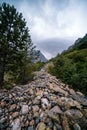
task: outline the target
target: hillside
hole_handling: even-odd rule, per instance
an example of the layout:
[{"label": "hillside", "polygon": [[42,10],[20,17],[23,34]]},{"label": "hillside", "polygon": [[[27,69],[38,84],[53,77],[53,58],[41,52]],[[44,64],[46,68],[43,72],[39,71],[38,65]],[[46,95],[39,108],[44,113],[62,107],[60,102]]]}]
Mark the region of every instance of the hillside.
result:
[{"label": "hillside", "polygon": [[0,130],[87,130],[87,100],[84,95],[81,92],[77,91],[72,90],[74,89],[69,88],[69,86],[61,82],[60,80],[53,76],[47,73],[44,69],[44,68],[40,71],[35,73],[34,80],[30,83],[24,86],[18,87],[20,86],[16,86],[10,90],[9,91],[3,90],[0,91]]},{"label": "hillside", "polygon": [[87,33],[83,38],[78,38],[75,42],[73,46],[72,44],[71,48],[70,46],[68,50],[76,50],[83,49],[87,48]]},{"label": "hillside", "polygon": [[50,73],[54,75],[58,78],[60,78],[63,82],[67,83],[73,87],[74,89],[82,91],[83,93],[87,95],[87,36],[86,34],[83,38],[76,40],[75,44],[69,47],[68,50],[65,51],[61,54],[56,57],[52,60],[54,64],[54,67],[50,67],[49,70]]}]

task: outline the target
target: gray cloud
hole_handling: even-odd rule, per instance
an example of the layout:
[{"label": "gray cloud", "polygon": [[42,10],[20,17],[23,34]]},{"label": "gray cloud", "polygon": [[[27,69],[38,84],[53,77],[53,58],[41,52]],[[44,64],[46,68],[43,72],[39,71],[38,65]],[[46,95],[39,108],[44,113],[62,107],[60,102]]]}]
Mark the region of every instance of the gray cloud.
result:
[{"label": "gray cloud", "polygon": [[[21,5],[21,9],[27,19],[28,22],[30,18],[30,22],[28,23],[28,27],[29,25],[31,31],[30,31],[34,44],[36,44],[37,48],[39,48],[48,59],[54,56],[64,50],[70,45],[74,42],[75,39],[82,36],[86,33],[86,28],[87,17],[85,13],[86,9],[86,5],[84,0],[45,0],[44,1],[43,3],[42,0],[37,3],[38,4],[32,3],[34,5],[30,6],[28,3],[22,4]],[[24,8],[23,4],[24,5],[26,6]]]},{"label": "gray cloud", "polygon": [[36,45],[38,45],[38,49],[42,50],[41,51],[45,56],[45,57],[49,59],[55,56],[59,53],[60,53],[64,50],[68,48],[69,45],[73,43],[73,40],[69,39],[64,39],[52,38],[51,39],[47,39],[40,41],[38,41],[37,40]]}]

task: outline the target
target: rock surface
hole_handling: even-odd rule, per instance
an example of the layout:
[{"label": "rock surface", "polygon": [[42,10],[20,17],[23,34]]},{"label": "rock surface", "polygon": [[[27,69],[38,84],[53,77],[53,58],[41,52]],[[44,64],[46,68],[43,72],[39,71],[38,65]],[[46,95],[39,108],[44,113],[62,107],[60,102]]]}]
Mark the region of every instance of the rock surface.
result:
[{"label": "rock surface", "polygon": [[63,83],[59,80],[57,79],[53,76],[49,74],[43,69],[44,70],[38,71],[40,72],[35,72],[34,80],[30,83],[26,85],[19,87],[20,86],[15,86],[14,88],[9,91],[5,90],[0,90],[0,130],[87,130],[87,98],[80,92],[76,92],[72,89],[69,88],[69,86]]}]

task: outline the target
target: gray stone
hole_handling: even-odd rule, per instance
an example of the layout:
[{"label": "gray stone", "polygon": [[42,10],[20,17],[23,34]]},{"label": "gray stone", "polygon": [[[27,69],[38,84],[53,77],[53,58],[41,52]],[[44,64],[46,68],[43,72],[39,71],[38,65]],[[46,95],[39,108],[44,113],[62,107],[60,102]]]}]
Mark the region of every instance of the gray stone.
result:
[{"label": "gray stone", "polygon": [[69,116],[73,119],[78,119],[83,117],[83,115],[80,111],[75,109],[70,109],[72,110],[68,110],[64,113]]},{"label": "gray stone", "polygon": [[62,126],[55,122],[56,123],[54,123],[58,130],[62,130]]},{"label": "gray stone", "polygon": [[1,108],[0,110],[0,116],[4,115],[3,114],[3,110]]},{"label": "gray stone", "polygon": [[59,106],[55,106],[49,111],[51,112],[60,114],[64,114],[63,113]]},{"label": "gray stone", "polygon": [[35,105],[31,108],[33,108],[33,113],[37,112],[38,110],[39,112],[39,106],[37,105]]},{"label": "gray stone", "polygon": [[19,112],[14,112],[12,115],[13,118],[15,118],[19,116]]},{"label": "gray stone", "polygon": [[49,120],[48,125],[51,129],[53,127],[53,123],[54,122],[50,121]]},{"label": "gray stone", "polygon": [[79,102],[76,101],[71,98],[63,97],[60,98],[62,103],[65,107],[65,109],[69,109],[73,107],[80,109],[82,108],[82,107]]},{"label": "gray stone", "polygon": [[40,99],[35,98],[33,102],[33,104],[38,105],[40,104]]},{"label": "gray stone", "polygon": [[52,84],[54,85],[50,84],[50,86],[49,86],[51,90],[55,90],[54,91],[62,94],[66,96],[68,95],[68,92],[63,90],[60,86],[58,86],[55,84],[56,85]]},{"label": "gray stone", "polygon": [[[19,130],[23,129],[32,130],[72,130],[70,129],[77,130],[86,130],[87,126],[87,119],[86,121],[87,115],[87,98],[81,93],[69,88],[69,86],[64,84],[59,80],[56,79],[56,77],[49,74],[44,70],[44,71],[35,72],[36,78],[30,83],[26,85],[22,85],[21,87],[14,86],[11,90],[7,91],[8,90],[0,90],[0,129],[3,130]],[[81,128],[80,126],[81,123]]]},{"label": "gray stone", "polygon": [[27,114],[29,111],[28,105],[23,105],[21,110],[22,114]]},{"label": "gray stone", "polygon": [[83,106],[87,107],[87,99],[86,98],[82,98],[80,99],[79,100],[79,101]]},{"label": "gray stone", "polygon": [[74,96],[76,96],[76,94],[74,90],[73,89],[69,89],[69,93]]},{"label": "gray stone", "polygon": [[15,119],[12,123],[12,130],[21,130],[21,126],[20,119],[19,118]]},{"label": "gray stone", "polygon": [[15,110],[17,106],[18,105],[14,104],[10,106],[9,111],[15,111]]},{"label": "gray stone", "polygon": [[80,105],[81,104],[86,107],[87,107],[87,99],[78,95],[74,95],[72,98],[78,101],[79,103],[80,101]]},{"label": "gray stone", "polygon": [[40,120],[40,117],[36,118],[35,122],[37,123],[35,124],[38,124]]},{"label": "gray stone", "polygon": [[35,127],[32,126],[28,127],[28,130],[34,130],[34,128]]},{"label": "gray stone", "polygon": [[6,123],[7,118],[6,117],[2,117],[4,118],[0,119],[0,122],[2,125],[5,121]]},{"label": "gray stone", "polygon": [[75,130],[81,130],[81,128],[77,123],[76,124],[75,123],[73,127],[74,129]]}]

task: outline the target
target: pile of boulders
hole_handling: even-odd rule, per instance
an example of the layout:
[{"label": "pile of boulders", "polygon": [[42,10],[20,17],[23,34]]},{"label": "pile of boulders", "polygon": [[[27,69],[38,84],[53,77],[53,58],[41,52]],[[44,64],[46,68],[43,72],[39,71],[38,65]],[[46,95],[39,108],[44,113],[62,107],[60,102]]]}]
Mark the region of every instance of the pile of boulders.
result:
[{"label": "pile of boulders", "polygon": [[22,86],[18,86],[12,87],[14,88],[9,91],[5,90],[0,90],[0,130],[87,130],[87,99],[80,91],[76,92],[67,85],[63,83],[55,77],[49,74],[42,69],[41,71],[37,72],[35,72],[34,80],[30,83],[26,85]]}]

